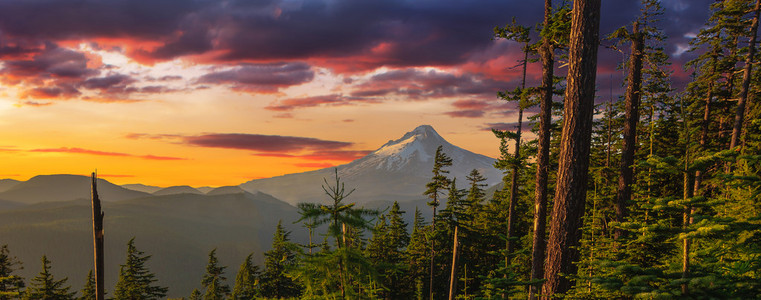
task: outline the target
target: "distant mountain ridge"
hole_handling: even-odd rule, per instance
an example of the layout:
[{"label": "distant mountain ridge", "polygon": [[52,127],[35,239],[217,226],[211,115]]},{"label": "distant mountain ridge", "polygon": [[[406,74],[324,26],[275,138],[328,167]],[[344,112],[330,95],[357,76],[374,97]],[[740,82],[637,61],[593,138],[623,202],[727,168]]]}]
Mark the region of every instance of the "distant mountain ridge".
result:
[{"label": "distant mountain ridge", "polygon": [[[0,199],[23,204],[30,204],[44,202],[49,202],[66,201],[78,199],[90,199],[91,195],[91,178],[86,176],[74,175],[62,175],[42,175],[36,176],[26,181],[18,183],[9,189],[0,193]],[[151,194],[127,189],[102,179],[98,179],[98,187],[99,193],[103,201],[116,201],[149,196]]]},{"label": "distant mountain ridge", "polygon": [[123,184],[121,186],[127,189],[143,192],[147,193],[152,194],[157,191],[163,189],[162,187],[146,185],[142,184]]},{"label": "distant mountain ridge", "polygon": [[[102,179],[98,179],[98,188],[105,212],[107,272],[108,289],[112,290],[123,255],[126,241],[135,236],[139,248],[154,257],[150,263],[161,284],[170,286],[169,297],[187,295],[200,281],[207,252],[217,247],[221,264],[233,268],[249,253],[254,251],[257,263],[261,265],[263,252],[269,248],[274,227],[281,220],[295,242],[305,242],[307,231],[295,222],[299,216],[295,204],[301,202],[327,202],[327,197],[322,190],[323,178],[332,181],[334,168],[318,170],[252,181],[236,186],[194,188],[189,186],[157,187],[138,184],[119,186]],[[6,180],[8,189],[0,192],[0,243],[9,245],[13,254],[19,257],[27,266],[33,266],[43,253],[53,261],[56,274],[69,277],[72,286],[81,286],[91,264],[90,177],[74,175],[40,175],[25,181]],[[365,157],[336,168],[348,189],[357,189],[347,200],[369,208],[387,209],[395,199],[406,212],[405,219],[411,224],[415,209],[428,209],[423,191],[430,178],[436,149],[440,144],[453,161],[449,176],[458,178],[459,187],[466,188],[465,176],[475,167],[487,178],[492,190],[501,178],[501,173],[493,167],[494,159],[465,150],[449,143],[430,126],[424,125],[404,134],[401,138],[389,141]],[[29,267],[21,271],[22,277],[31,278],[39,270]],[[235,276],[228,276],[229,284]],[[145,190],[136,191],[125,187]]]},{"label": "distant mountain ridge", "polygon": [[3,192],[11,188],[20,183],[20,181],[11,179],[0,179],[0,192]]},{"label": "distant mountain ridge", "polygon": [[187,194],[205,194],[192,187],[186,185],[182,185],[180,186],[174,186],[161,189],[157,191],[153,192],[153,195],[164,195]]},{"label": "distant mountain ridge", "polygon": [[[469,151],[451,144],[442,137],[429,125],[421,125],[398,139],[389,141],[376,150],[364,157],[344,165],[337,166],[338,173],[347,188],[356,188],[349,201],[363,203],[381,200],[398,200],[402,201],[424,198],[425,184],[430,181],[435,151],[440,144],[445,152],[453,161],[453,165],[447,168],[450,172],[449,176],[458,178],[459,187],[466,187],[465,177],[475,168],[485,177],[489,186],[493,186],[501,181],[502,173],[493,167],[495,159]],[[249,192],[259,191],[272,195],[281,200],[295,205],[300,202],[323,202],[327,200],[322,190],[323,178],[330,180],[334,177],[334,167],[317,170],[249,181],[239,186]]]}]

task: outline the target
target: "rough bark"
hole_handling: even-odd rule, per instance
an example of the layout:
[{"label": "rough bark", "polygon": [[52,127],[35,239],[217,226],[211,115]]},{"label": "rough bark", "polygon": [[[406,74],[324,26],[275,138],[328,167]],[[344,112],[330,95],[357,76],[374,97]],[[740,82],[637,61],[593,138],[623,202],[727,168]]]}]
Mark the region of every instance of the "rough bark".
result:
[{"label": "rough bark", "polygon": [[97,178],[95,173],[92,173],[92,186],[91,190],[92,196],[92,215],[93,235],[94,257],[94,267],[96,291],[96,300],[104,300],[104,264],[104,238],[103,223],[104,213],[102,212],[101,205],[97,190]]},{"label": "rough bark", "polygon": [[571,281],[560,274],[576,274],[576,269],[573,263],[578,257],[577,247],[581,233],[580,229],[585,205],[588,174],[597,63],[597,53],[599,42],[600,0],[576,0],[573,4],[569,56],[569,65],[565,98],[563,128],[560,146],[559,167],[547,254],[546,281],[543,287],[543,297],[549,299],[552,295],[567,292],[571,285]]},{"label": "rough bark", "polygon": [[732,149],[738,145],[744,121],[745,109],[747,101],[750,82],[751,78],[752,66],[754,62],[756,37],[758,28],[759,16],[761,0],[757,0],[754,9],[754,15],[751,26],[750,40],[748,53],[745,62],[742,85],[737,107],[736,107],[734,124],[730,144],[730,149]]},{"label": "rough bark", "polygon": [[[550,131],[552,110],[551,109],[553,93],[554,53],[553,44],[545,36],[540,51],[542,66],[541,91],[539,125],[538,149],[536,161],[537,165],[535,180],[536,184],[534,198],[534,216],[531,279],[534,280],[543,278],[544,272],[546,223],[548,183],[549,153],[550,145]],[[549,27],[552,10],[552,0],[545,0],[544,28]],[[536,299],[536,293],[540,290],[540,286],[532,285],[529,289],[529,299]]]},{"label": "rough bark", "polygon": [[[638,22],[634,22],[633,26],[631,42],[631,55],[629,63],[629,71],[627,81],[627,88],[625,98],[625,117],[623,133],[622,155],[620,165],[620,172],[615,206],[616,220],[618,223],[624,222],[628,214],[627,204],[631,199],[633,176],[634,157],[636,146],[637,125],[639,118],[639,109],[641,94],[642,68],[644,41],[643,34],[640,33]],[[618,239],[624,234],[623,229],[615,228],[614,238]]]}]

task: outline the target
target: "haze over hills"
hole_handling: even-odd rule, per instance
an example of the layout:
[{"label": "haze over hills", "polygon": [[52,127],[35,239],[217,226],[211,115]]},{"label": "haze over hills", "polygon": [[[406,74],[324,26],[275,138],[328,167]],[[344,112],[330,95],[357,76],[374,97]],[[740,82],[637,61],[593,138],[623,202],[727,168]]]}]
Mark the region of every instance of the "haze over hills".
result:
[{"label": "haze over hills", "polygon": [[[170,287],[168,297],[188,296],[193,288],[200,287],[200,280],[204,272],[208,252],[216,247],[220,264],[230,267],[226,271],[228,284],[232,284],[238,267],[249,253],[254,252],[255,262],[262,266],[264,252],[270,248],[272,236],[278,221],[282,219],[284,227],[293,231],[292,240],[305,240],[306,231],[292,222],[298,219],[297,208],[262,193],[233,193],[216,195],[185,194],[157,196],[103,203],[105,215],[105,258],[107,290],[112,291],[118,275],[119,265],[124,263],[127,241],[134,236],[137,248],[152,257],[146,266],[157,275],[161,285]],[[81,289],[88,271],[92,268],[92,244],[91,209],[88,201],[81,199],[67,202],[45,202],[0,211],[0,245],[7,244],[12,254],[22,261],[24,269],[17,272],[29,281],[40,271],[39,259],[45,253],[52,262],[52,271],[57,278],[68,277],[73,290]]]},{"label": "haze over hills", "polygon": [[0,192],[3,192],[11,188],[19,183],[20,183],[20,181],[12,179],[0,179]]},{"label": "haze over hills", "polygon": [[[327,202],[328,198],[322,191],[323,177],[333,184],[334,168],[250,181],[240,185],[197,189],[189,186],[157,187],[139,184],[118,186],[100,178],[98,182],[99,195],[104,202],[106,242],[107,289],[111,291],[118,275],[118,266],[123,263],[127,240],[135,236],[138,249],[153,256],[148,265],[163,285],[170,287],[169,296],[187,296],[199,283],[209,250],[216,248],[221,264],[228,266],[228,283],[232,283],[237,267],[248,253],[255,252],[256,262],[261,265],[263,252],[270,248],[272,235],[279,220],[292,232],[291,239],[296,242],[306,242],[306,230],[292,223],[298,219],[297,202]],[[55,276],[67,277],[75,290],[80,288],[92,263],[92,242],[90,219],[90,177],[74,175],[40,175],[23,182],[9,180],[1,181],[8,189],[0,192],[0,244],[8,244],[12,254],[18,257],[26,266],[19,274],[30,279],[39,271],[39,258],[46,253],[52,261]],[[347,200],[368,208],[386,209],[396,200],[406,212],[405,219],[411,225],[416,206],[429,218],[429,212],[423,192],[430,177],[436,148],[441,145],[445,153],[453,159],[449,177],[457,176],[460,188],[466,188],[465,176],[474,168],[481,172],[492,186],[501,181],[501,173],[493,167],[494,159],[468,151],[448,143],[431,126],[423,125],[389,142],[367,156],[336,168],[347,188],[356,190]]]},{"label": "haze over hills", "polygon": [[183,185],[179,186],[175,186],[164,188],[154,192],[153,195],[163,195],[184,194],[182,193],[191,194],[203,194],[203,193],[196,189],[192,187],[186,185]]},{"label": "haze over hills", "polygon": [[151,194],[164,188],[160,187],[141,184],[125,184],[121,186],[127,189],[143,192]]},{"label": "haze over hills", "polygon": [[210,190],[204,194],[208,195],[212,195],[229,194],[245,193],[247,191],[245,191],[241,188],[238,186],[222,186],[224,187],[220,187]]},{"label": "haze over hills", "polygon": [[[0,199],[25,204],[30,204],[44,202],[65,201],[77,199],[89,199],[91,196],[91,181],[90,177],[77,175],[39,175],[28,180],[17,184],[5,191],[0,193]],[[149,196],[150,194],[132,190],[126,189],[102,179],[98,179],[98,189],[100,194],[104,201],[116,201]]]},{"label": "haze over hills", "polygon": [[[353,201],[364,203],[379,200],[396,200],[400,201],[424,198],[423,194],[426,183],[430,181],[434,157],[437,147],[441,144],[445,153],[453,159],[453,166],[448,167],[450,177],[456,177],[460,187],[465,187],[467,183],[465,177],[475,168],[486,178],[490,187],[501,181],[502,173],[493,167],[495,159],[469,151],[451,144],[444,139],[430,125],[422,125],[407,133],[397,140],[391,140],[373,152],[362,158],[338,167],[338,174],[345,183],[347,188],[357,188],[352,195]],[[334,168],[327,168],[313,171],[250,181],[240,185],[245,191],[261,191],[294,205],[300,202],[322,202],[326,199],[322,192],[323,177],[330,182],[334,177]]]}]

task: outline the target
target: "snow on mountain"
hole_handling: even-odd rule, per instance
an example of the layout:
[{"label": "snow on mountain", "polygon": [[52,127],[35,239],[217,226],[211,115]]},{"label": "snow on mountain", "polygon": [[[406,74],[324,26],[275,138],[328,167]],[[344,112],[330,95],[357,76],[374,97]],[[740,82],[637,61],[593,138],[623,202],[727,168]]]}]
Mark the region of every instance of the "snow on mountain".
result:
[{"label": "snow on mountain", "polygon": [[[487,184],[494,185],[501,181],[501,172],[493,167],[495,159],[471,152],[451,144],[442,137],[429,125],[421,125],[396,140],[391,140],[373,152],[362,158],[337,167],[340,177],[346,184],[347,189],[356,188],[349,200],[363,203],[376,200],[408,200],[424,198],[425,184],[430,180],[436,148],[441,145],[444,152],[453,159],[453,165],[448,168],[450,177],[457,177],[458,187],[465,187],[467,182],[465,177],[475,168],[488,179]],[[323,202],[327,200],[321,187],[324,178],[330,182],[334,175],[332,167],[313,171],[250,181],[240,185],[243,189],[251,192],[260,191],[292,204],[303,202]]]}]

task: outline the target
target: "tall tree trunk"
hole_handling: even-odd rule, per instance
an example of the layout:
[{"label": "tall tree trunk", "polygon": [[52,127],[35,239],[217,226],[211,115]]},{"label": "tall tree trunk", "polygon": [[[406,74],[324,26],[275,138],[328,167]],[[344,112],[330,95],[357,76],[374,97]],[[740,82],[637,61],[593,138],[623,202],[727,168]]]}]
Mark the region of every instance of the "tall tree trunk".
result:
[{"label": "tall tree trunk", "polygon": [[[688,238],[683,239],[682,268],[682,278],[686,282],[681,285],[681,290],[683,295],[689,295],[689,287],[686,281],[689,275],[690,263],[690,255],[691,240]],[[687,149],[685,155],[683,189],[683,201],[687,202],[692,196],[692,190],[689,185],[690,181],[688,170],[689,149]],[[683,229],[686,231],[693,221],[692,215],[694,212],[694,208],[688,204],[683,209]]]},{"label": "tall tree trunk", "polygon": [[[686,203],[692,196],[692,190],[690,187],[689,169],[690,153],[690,136],[687,124],[687,120],[684,99],[680,98],[681,103],[680,107],[683,126],[683,134],[685,141],[685,150],[683,166],[683,201]],[[689,294],[689,287],[686,280],[689,275],[690,257],[689,257],[691,242],[689,238],[683,239],[682,268],[682,278],[686,282],[681,285],[682,294],[685,295]],[[683,209],[683,230],[686,231],[692,222],[692,218],[691,216],[693,209],[690,204],[686,204]]]},{"label": "tall tree trunk", "polygon": [[94,256],[94,267],[96,291],[96,300],[104,300],[104,259],[104,236],[103,223],[104,213],[102,212],[101,205],[97,190],[97,178],[96,173],[92,173],[92,185],[91,189],[92,201],[92,215]]},{"label": "tall tree trunk", "polygon": [[[517,202],[517,198],[519,163],[516,161],[512,168],[511,179],[511,184],[508,213],[507,232],[507,252],[508,256],[514,252],[515,246],[515,242],[510,239],[515,236],[515,231],[516,213],[515,209]],[[514,157],[518,161],[520,154],[520,149],[522,126],[523,108],[521,105],[521,101],[519,99],[519,111],[516,140],[515,144]],[[525,88],[529,46],[527,41],[524,48],[523,73],[521,89],[522,94]]]},{"label": "tall tree trunk", "polygon": [[[432,238],[430,242],[431,246],[430,272],[429,285],[429,299],[432,300],[434,299],[434,263],[435,251],[434,244],[435,238]],[[432,230],[432,236],[434,236],[436,231],[435,230],[435,226],[436,206],[438,203],[437,194],[434,194],[433,202],[437,204],[433,206]]]},{"label": "tall tree trunk", "polygon": [[730,149],[731,149],[737,146],[739,141],[744,121],[745,108],[748,96],[748,94],[751,77],[752,66],[754,62],[756,37],[758,28],[759,16],[761,0],[757,0],[754,9],[754,15],[751,26],[751,33],[748,53],[746,58],[744,70],[743,74],[743,78],[739,101],[735,113],[735,119],[730,144]]},{"label": "tall tree trunk", "polygon": [[[713,96],[713,80],[709,80],[708,85],[708,89],[706,99],[704,106],[704,113],[701,125],[701,133],[699,143],[700,147],[700,151],[705,151],[707,142],[709,125],[710,117],[710,107]],[[695,175],[693,189],[693,194],[698,195],[702,182],[703,172],[700,170],[696,170]],[[716,56],[713,56],[711,61],[712,67],[712,74],[716,73]]]},{"label": "tall tree trunk", "polygon": [[[534,280],[543,278],[544,272],[546,221],[549,158],[550,142],[550,133],[552,110],[554,59],[554,51],[553,46],[549,38],[543,36],[543,42],[541,48],[542,71],[540,109],[540,118],[538,149],[536,161],[537,165],[535,179],[536,185],[534,199],[533,241],[532,254],[531,279]],[[545,0],[544,28],[549,28],[552,11],[552,0]],[[532,284],[529,288],[529,299],[535,299],[540,287]]]},{"label": "tall tree trunk", "polygon": [[577,245],[581,234],[580,230],[585,206],[592,127],[599,32],[601,0],[575,0],[573,4],[569,56],[568,82],[566,90],[562,136],[560,145],[559,166],[548,248],[545,279],[547,279],[543,287],[543,297],[549,299],[552,295],[568,291],[571,285],[571,280],[559,274],[576,274],[574,262],[578,257]]},{"label": "tall tree trunk", "polygon": [[453,247],[452,264],[450,277],[449,294],[449,300],[454,300],[456,295],[457,285],[457,280],[456,271],[458,260],[458,254],[459,256],[458,250],[459,246],[458,237],[458,226],[455,226],[453,241]]},{"label": "tall tree trunk", "polygon": [[[623,134],[622,155],[620,165],[620,172],[615,207],[616,221],[620,223],[624,221],[628,213],[627,208],[627,203],[631,200],[631,196],[633,179],[633,172],[634,156],[636,148],[637,125],[639,118],[639,109],[641,93],[641,77],[644,42],[644,36],[639,30],[639,25],[636,21],[633,25],[631,44],[631,55],[629,65],[629,69],[625,99],[625,118]],[[614,238],[617,240],[625,233],[619,228],[615,228]]]}]

